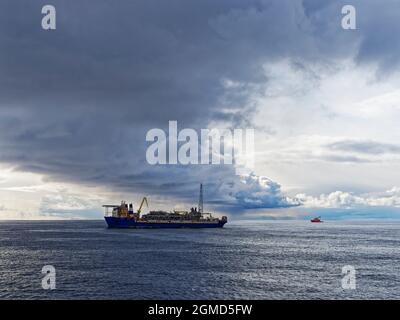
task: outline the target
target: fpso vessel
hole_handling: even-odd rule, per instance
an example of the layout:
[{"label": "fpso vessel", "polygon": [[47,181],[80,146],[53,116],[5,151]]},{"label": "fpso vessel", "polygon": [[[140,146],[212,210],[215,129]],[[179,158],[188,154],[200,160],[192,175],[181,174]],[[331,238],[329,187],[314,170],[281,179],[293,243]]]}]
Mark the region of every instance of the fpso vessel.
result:
[{"label": "fpso vessel", "polygon": [[200,191],[199,204],[198,208],[193,208],[189,211],[175,211],[171,212],[161,211],[151,211],[147,214],[141,215],[141,211],[144,203],[147,207],[148,205],[146,196],[144,197],[138,210],[134,213],[132,204],[128,205],[123,200],[120,205],[102,205],[105,209],[105,219],[109,228],[222,228],[227,221],[227,217],[223,216],[221,219],[213,217],[211,213],[203,213],[203,188],[200,184]]}]

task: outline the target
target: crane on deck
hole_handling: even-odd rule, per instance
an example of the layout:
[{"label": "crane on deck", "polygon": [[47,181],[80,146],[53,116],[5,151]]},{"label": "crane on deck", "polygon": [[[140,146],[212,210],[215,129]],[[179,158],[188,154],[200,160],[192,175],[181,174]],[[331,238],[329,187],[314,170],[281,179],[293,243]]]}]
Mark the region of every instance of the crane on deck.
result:
[{"label": "crane on deck", "polygon": [[140,214],[144,203],[145,203],[147,208],[148,206],[148,202],[146,197],[143,197],[143,198],[140,205],[138,211],[137,209],[137,213],[139,216],[140,218]]}]

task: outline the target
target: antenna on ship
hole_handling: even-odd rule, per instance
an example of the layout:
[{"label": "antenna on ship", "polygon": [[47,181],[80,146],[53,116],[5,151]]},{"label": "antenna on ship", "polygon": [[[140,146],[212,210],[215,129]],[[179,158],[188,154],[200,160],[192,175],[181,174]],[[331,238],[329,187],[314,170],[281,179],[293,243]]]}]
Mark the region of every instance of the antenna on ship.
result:
[{"label": "antenna on ship", "polygon": [[200,184],[200,193],[199,198],[198,211],[201,213],[203,213],[203,186],[204,185]]}]

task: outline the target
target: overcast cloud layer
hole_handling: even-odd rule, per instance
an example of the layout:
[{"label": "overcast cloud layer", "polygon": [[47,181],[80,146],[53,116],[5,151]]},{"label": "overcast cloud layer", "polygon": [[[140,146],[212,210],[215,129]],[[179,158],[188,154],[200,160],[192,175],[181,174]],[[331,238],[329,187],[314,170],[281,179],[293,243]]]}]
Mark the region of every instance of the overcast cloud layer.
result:
[{"label": "overcast cloud layer", "polygon": [[[351,1],[357,7],[357,30],[342,30],[341,25],[341,9],[345,1],[296,0],[156,1],[51,1],[57,10],[57,31],[43,31],[40,26],[42,1],[24,0],[0,2],[0,163],[16,172],[37,174],[44,178],[36,184],[62,183],[91,188],[101,186],[114,195],[100,196],[75,191],[72,196],[62,189],[42,191],[38,211],[45,214],[77,212],[89,217],[103,199],[116,199],[121,194],[145,194],[159,197],[167,202],[195,202],[199,182],[206,184],[208,203],[225,212],[238,212],[254,208],[286,208],[312,204],[318,207],[332,207],[334,196],[319,196],[337,191],[350,194],[396,190],[391,173],[397,168],[400,153],[399,134],[390,118],[384,118],[384,108],[390,108],[390,117],[397,114],[398,95],[394,89],[400,82],[397,72],[399,61],[400,4],[395,1]],[[153,128],[167,129],[169,120],[177,120],[179,128],[204,128],[215,126],[238,128],[253,127],[257,133],[255,175],[245,178],[236,176],[233,166],[150,166],[145,162],[146,132]],[[397,207],[399,202],[376,202],[345,196],[351,203]],[[378,163],[381,167],[376,170],[377,182],[365,179],[365,172],[371,172],[370,166]],[[356,88],[345,86],[343,78]],[[25,184],[32,185],[27,175]]]}]

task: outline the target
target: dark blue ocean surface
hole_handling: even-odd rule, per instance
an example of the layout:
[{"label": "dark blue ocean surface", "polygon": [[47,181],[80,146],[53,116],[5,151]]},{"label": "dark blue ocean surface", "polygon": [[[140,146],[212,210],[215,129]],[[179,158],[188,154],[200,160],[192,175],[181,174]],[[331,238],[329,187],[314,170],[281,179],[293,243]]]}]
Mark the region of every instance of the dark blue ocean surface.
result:
[{"label": "dark blue ocean surface", "polygon": [[[400,298],[400,222],[327,222],[320,224],[294,221],[276,222],[267,221],[228,223],[224,229],[212,229],[192,230],[187,229],[155,230],[109,230],[103,221],[54,221],[16,222],[2,221],[0,225],[0,298],[5,299],[212,299],[388,299]],[[56,290],[43,290],[41,284],[41,270],[44,265],[53,265],[56,269]],[[342,270],[343,265],[353,265],[356,269],[356,290],[345,290],[341,288]]]}]

